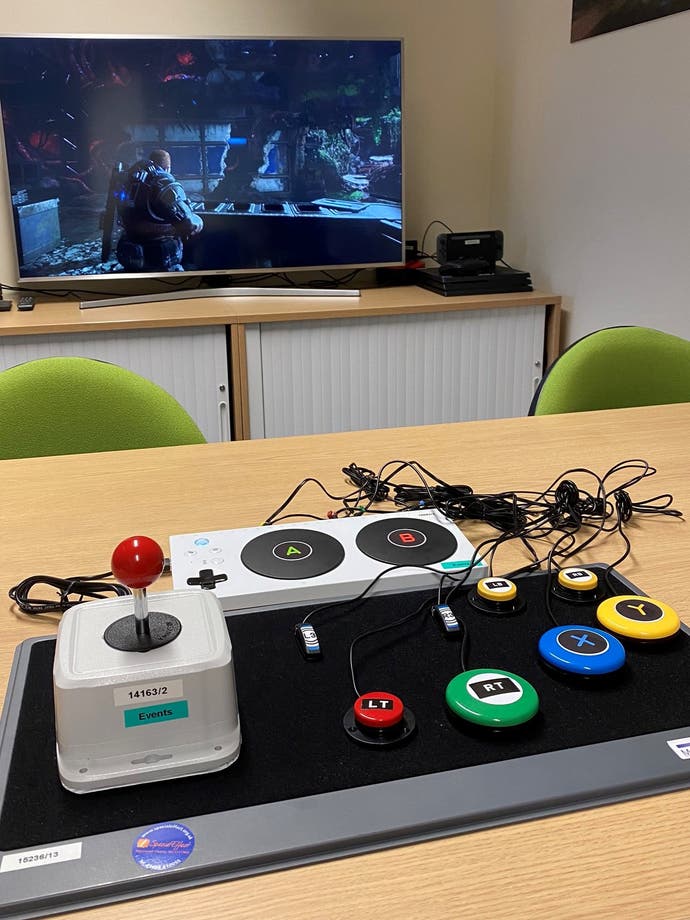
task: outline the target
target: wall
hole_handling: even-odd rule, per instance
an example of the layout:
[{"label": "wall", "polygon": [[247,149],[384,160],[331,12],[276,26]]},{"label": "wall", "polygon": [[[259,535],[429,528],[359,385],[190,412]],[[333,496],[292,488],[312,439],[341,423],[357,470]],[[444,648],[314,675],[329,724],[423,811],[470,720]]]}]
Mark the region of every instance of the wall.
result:
[{"label": "wall", "polygon": [[676,14],[645,24],[569,44],[571,0],[498,0],[496,98],[491,220],[506,232],[506,258],[531,270],[538,286],[563,294],[568,312],[565,336],[567,343],[598,327],[623,323],[651,325],[690,338],[690,44],[690,12]]},{"label": "wall", "polygon": [[[488,217],[494,62],[494,4],[479,0],[466,0],[459,6],[451,0],[432,0],[424,5],[422,20],[417,0],[351,0],[346,4],[325,3],[321,0],[211,0],[196,5],[184,0],[169,0],[164,6],[130,0],[74,0],[65,8],[47,0],[28,0],[3,16],[2,30],[7,34],[93,33],[209,36],[213,35],[403,37],[405,41],[407,132],[405,139],[406,171],[407,237],[420,237],[431,219],[441,219],[455,228],[485,226]],[[0,190],[0,280],[11,283],[15,278],[7,189],[3,181]],[[427,246],[432,246],[438,226],[427,236]],[[5,171],[3,150],[0,174]]]}]

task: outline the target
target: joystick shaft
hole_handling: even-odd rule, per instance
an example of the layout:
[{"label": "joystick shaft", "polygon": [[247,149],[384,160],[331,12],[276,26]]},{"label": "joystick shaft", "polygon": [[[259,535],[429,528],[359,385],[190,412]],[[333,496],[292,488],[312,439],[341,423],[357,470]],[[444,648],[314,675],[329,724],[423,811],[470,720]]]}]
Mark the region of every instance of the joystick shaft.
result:
[{"label": "joystick shaft", "polygon": [[134,612],[136,632],[138,637],[150,637],[150,626],[148,606],[148,602],[145,588],[133,588],[132,591],[134,603]]}]

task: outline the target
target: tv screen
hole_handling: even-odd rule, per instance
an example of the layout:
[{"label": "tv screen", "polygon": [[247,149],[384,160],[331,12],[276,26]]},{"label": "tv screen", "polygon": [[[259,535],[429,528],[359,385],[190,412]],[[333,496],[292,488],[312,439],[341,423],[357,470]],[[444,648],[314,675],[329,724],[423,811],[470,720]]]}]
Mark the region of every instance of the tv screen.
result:
[{"label": "tv screen", "polygon": [[0,37],[0,95],[19,280],[159,276],[173,271],[204,275],[399,264],[403,261],[401,44],[400,40],[64,37]]}]

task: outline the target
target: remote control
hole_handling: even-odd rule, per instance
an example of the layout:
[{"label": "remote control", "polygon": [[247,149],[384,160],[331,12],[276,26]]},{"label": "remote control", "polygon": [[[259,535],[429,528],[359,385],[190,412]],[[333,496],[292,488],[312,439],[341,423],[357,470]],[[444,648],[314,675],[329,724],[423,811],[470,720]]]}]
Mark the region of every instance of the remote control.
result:
[{"label": "remote control", "polygon": [[31,295],[22,295],[18,298],[17,305],[17,309],[20,311],[29,311],[34,309],[35,303],[35,298]]}]

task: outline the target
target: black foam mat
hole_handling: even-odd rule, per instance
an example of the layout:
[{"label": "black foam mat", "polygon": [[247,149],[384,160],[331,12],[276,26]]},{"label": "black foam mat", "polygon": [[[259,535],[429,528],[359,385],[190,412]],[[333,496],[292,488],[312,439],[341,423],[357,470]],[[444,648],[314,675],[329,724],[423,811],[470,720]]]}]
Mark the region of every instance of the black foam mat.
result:
[{"label": "black foam mat", "polygon": [[[667,643],[627,645],[627,666],[614,681],[575,683],[558,679],[541,667],[536,650],[539,636],[551,626],[544,607],[545,575],[518,578],[519,589],[527,603],[523,613],[500,618],[473,610],[463,594],[451,606],[468,624],[470,639],[468,667],[506,668],[527,678],[540,693],[540,714],[523,728],[506,733],[483,733],[450,720],[444,701],[445,684],[460,670],[459,645],[444,638],[430,616],[418,617],[402,628],[380,633],[358,644],[355,659],[359,691],[386,690],[399,695],[416,716],[417,732],[403,746],[381,749],[357,745],[344,731],[341,720],[355,698],[349,674],[348,650],[352,638],[365,629],[388,623],[414,610],[429,592],[374,597],[352,608],[334,606],[313,619],[325,654],[321,662],[305,662],[292,632],[308,608],[230,615],[227,620],[233,646],[243,742],[239,760],[221,773],[79,796],[63,790],[57,775],[52,696],[53,640],[36,643],[32,648],[0,820],[0,850],[10,850],[123,829],[421,775],[678,728],[690,724],[690,640],[683,631]],[[555,598],[552,605],[560,624],[595,625],[595,605],[572,605]],[[629,593],[630,586],[621,582],[620,593]]]}]

